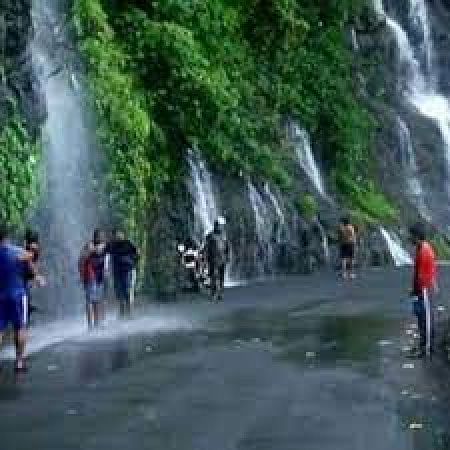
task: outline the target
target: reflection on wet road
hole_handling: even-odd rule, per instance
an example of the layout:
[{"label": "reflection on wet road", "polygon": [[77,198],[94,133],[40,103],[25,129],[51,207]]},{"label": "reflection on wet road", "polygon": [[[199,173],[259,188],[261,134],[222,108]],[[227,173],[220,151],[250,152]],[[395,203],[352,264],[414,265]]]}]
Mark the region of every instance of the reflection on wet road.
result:
[{"label": "reflection on wet road", "polygon": [[[20,379],[13,378],[10,360],[4,358],[0,379],[0,430],[3,449],[114,449],[191,450],[232,449],[246,450],[285,449],[332,450],[447,449],[450,444],[447,431],[448,370],[438,357],[430,363],[408,359],[406,350],[411,346],[415,331],[408,313],[409,306],[401,303],[409,279],[404,271],[369,273],[353,284],[345,284],[328,275],[301,279],[289,279],[230,290],[225,304],[211,305],[201,300],[150,308],[145,316],[129,323],[110,322],[107,329],[93,335],[85,335],[78,323],[54,325],[48,333],[37,329],[31,372]],[[442,287],[444,293],[450,277],[446,275]],[[58,327],[66,334],[58,338]]]}]

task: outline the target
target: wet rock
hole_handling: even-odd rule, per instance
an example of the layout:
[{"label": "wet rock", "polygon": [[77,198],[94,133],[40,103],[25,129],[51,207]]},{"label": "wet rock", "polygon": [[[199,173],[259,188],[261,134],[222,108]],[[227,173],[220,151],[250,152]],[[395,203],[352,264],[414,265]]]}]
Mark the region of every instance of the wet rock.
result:
[{"label": "wet rock", "polygon": [[33,30],[31,16],[31,0],[0,0],[0,46],[3,50],[3,58],[2,65],[4,69],[3,76],[0,80],[0,128],[11,115],[12,105],[16,105],[23,118],[31,135],[37,137],[40,132],[40,127],[46,116],[46,110],[39,84],[34,73],[31,55],[29,49],[30,43],[33,37]]}]

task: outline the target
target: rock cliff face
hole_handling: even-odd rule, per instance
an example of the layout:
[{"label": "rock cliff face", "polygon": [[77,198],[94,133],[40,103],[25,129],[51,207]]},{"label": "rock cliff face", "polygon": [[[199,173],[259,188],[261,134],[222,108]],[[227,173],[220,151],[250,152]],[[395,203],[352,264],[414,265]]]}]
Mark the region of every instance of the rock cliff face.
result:
[{"label": "rock cliff face", "polygon": [[[419,219],[429,223],[430,228],[446,234],[450,219],[449,198],[449,173],[450,135],[446,136],[450,123],[444,123],[450,116],[447,100],[450,93],[450,3],[442,0],[409,2],[386,1],[369,1],[365,12],[349,31],[349,45],[353,46],[354,58],[355,86],[377,120],[377,128],[374,157],[376,161],[376,182],[400,211],[398,224],[390,227],[408,249],[407,228]],[[276,209],[261,182],[255,182],[255,187],[264,202],[262,214],[270,217],[262,227],[281,226],[281,232],[275,227],[262,236],[258,229],[258,213],[254,210],[248,188],[248,181],[216,173],[212,175],[221,211],[228,219],[228,231],[234,247],[234,277],[250,278],[272,273],[309,272],[320,266],[334,267],[337,260],[336,229],[339,218],[344,212],[339,202],[339,198],[327,181],[327,167],[322,167],[328,199],[319,194],[304,169],[298,166],[295,185],[290,192],[275,192],[284,217],[271,219]],[[376,224],[361,229],[359,263],[363,265],[380,265],[392,262],[395,250],[389,247]],[[194,229],[196,201],[187,197],[179,208],[178,221],[182,225],[170,237],[171,241],[181,240]],[[295,207],[297,200],[307,195],[315,196],[318,207],[318,218],[308,219]],[[313,150],[320,166],[320,147],[313,145]]]},{"label": "rock cliff face", "polygon": [[0,62],[2,71],[0,82],[0,126],[5,123],[8,117],[16,111],[25,119],[28,129],[34,137],[40,133],[40,127],[46,116],[45,107],[38,81],[34,73],[29,47],[33,34],[31,11],[31,0],[0,0]]},{"label": "rock cliff face", "polygon": [[[337,261],[336,229],[339,218],[346,212],[333,188],[330,171],[321,158],[320,132],[310,136],[311,149],[302,132],[294,136],[286,135],[287,145],[292,153],[294,183],[290,190],[282,192],[260,180],[208,170],[207,164],[197,175],[197,183],[210,186],[194,187],[193,167],[186,160],[184,181],[163,196],[158,208],[150,217],[146,252],[148,256],[148,284],[161,292],[173,294],[179,285],[180,271],[176,249],[177,244],[191,237],[199,241],[208,230],[214,214],[224,215],[228,222],[227,229],[233,248],[233,261],[230,278],[235,280],[267,276],[283,273],[308,273],[321,267],[334,267]],[[407,226],[420,216],[445,233],[450,219],[449,159],[443,134],[444,125],[429,113],[424,113],[410,98],[416,92],[411,88],[416,67],[405,47],[405,36],[426,83],[433,77],[432,88],[423,89],[424,94],[434,93],[442,98],[450,98],[450,3],[446,0],[431,0],[426,3],[428,17],[411,18],[411,2],[382,1],[369,1],[366,11],[355,23],[349,25],[349,47],[353,47],[355,88],[370,108],[378,122],[374,156],[377,182],[401,212],[395,231],[405,243]],[[0,0],[0,127],[13,112],[20,112],[33,136],[38,136],[46,114],[45,104],[37,78],[34,73],[29,44],[33,34],[30,0]],[[381,265],[392,261],[392,256],[377,224],[371,224],[360,230],[359,263],[363,265]],[[429,69],[424,65],[427,55],[431,56]],[[426,5],[419,0],[413,4]]]},{"label": "rock cliff face", "polygon": [[[402,219],[406,223],[418,215],[425,216],[443,231],[449,222],[449,211],[447,205],[449,201],[448,181],[449,177],[448,103],[449,89],[449,58],[450,32],[448,26],[448,5],[440,1],[422,2],[402,2],[384,1],[383,12],[376,11],[376,5],[382,3],[375,1],[362,22],[358,35],[360,58],[378,62],[369,75],[360,73],[361,87],[378,120],[377,147],[376,155],[379,169],[379,179],[383,187],[402,210]],[[414,159],[414,167],[411,171],[411,154]],[[411,185],[412,177],[416,187]]]}]

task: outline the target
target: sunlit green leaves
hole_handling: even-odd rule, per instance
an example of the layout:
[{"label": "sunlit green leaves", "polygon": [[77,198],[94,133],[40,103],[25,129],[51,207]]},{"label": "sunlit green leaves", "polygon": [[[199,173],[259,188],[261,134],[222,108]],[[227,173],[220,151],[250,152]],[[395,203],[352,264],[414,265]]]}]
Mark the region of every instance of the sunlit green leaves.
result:
[{"label": "sunlit green leaves", "polygon": [[281,125],[284,118],[291,116],[308,129],[322,146],[328,168],[332,168],[337,187],[353,202],[375,189],[364,189],[356,195],[343,180],[354,179],[359,172],[369,179],[372,120],[355,93],[352,56],[345,44],[344,27],[360,10],[363,0],[129,0],[75,0],[73,6],[73,22],[87,66],[92,96],[99,118],[99,138],[110,160],[109,186],[119,194],[113,196],[123,217],[136,224],[141,221],[168,183],[177,181],[183,155],[187,147],[196,145],[216,168],[229,174],[245,173],[286,186],[290,183],[291,154],[280,143],[282,134]]},{"label": "sunlit green leaves", "polygon": [[40,144],[32,140],[27,131],[18,117],[14,116],[10,120],[3,128],[0,134],[0,177],[2,181],[0,184],[0,220],[3,222],[15,227],[22,227],[24,224],[24,220],[29,209],[35,202],[39,191],[38,180],[38,170],[41,152]]}]

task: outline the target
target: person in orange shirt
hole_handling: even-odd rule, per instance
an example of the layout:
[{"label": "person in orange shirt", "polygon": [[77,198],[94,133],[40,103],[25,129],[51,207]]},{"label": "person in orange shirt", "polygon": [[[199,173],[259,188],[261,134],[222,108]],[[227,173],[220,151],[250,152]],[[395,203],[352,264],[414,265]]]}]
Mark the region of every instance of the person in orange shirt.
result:
[{"label": "person in orange shirt", "polygon": [[438,287],[437,282],[437,266],[435,253],[433,248],[426,238],[425,228],[420,224],[416,224],[411,230],[411,236],[416,248],[413,277],[413,295],[416,299],[414,303],[414,312],[417,318],[420,338],[418,357],[430,356],[433,349],[433,335],[434,337],[433,310],[431,300],[432,293],[437,291]]}]

